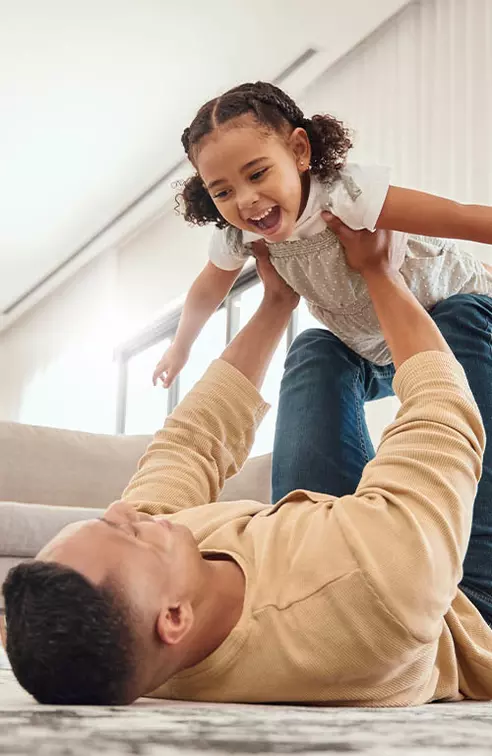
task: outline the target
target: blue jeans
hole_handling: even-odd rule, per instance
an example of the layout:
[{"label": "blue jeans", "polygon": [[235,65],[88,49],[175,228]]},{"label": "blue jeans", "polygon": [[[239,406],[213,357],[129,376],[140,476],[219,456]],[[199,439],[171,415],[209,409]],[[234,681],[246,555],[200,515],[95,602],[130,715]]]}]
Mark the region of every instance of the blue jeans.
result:
[{"label": "blue jeans", "polygon": [[[292,490],[299,488],[341,496],[355,492],[366,463],[375,455],[367,427],[364,409],[365,402],[392,395],[393,365],[380,367],[359,356],[329,331],[320,328],[302,332],[294,341],[287,357],[281,387],[273,456],[272,492],[274,502]],[[439,303],[430,313],[464,370],[481,413],[487,436],[492,439],[492,297],[461,293]],[[492,626],[492,442],[486,446],[482,476],[475,501],[471,536],[463,567],[463,577],[460,587],[479,610],[487,622]]]}]

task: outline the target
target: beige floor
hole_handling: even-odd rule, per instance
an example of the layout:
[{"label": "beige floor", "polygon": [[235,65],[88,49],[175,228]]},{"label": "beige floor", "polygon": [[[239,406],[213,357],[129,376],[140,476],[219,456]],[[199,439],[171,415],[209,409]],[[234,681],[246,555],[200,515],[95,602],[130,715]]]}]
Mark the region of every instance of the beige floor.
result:
[{"label": "beige floor", "polygon": [[492,753],[492,705],[477,703],[436,705],[404,710],[331,709],[273,706],[198,705],[144,700],[128,708],[43,707],[36,704],[16,683],[10,672],[3,670],[0,674],[0,755],[5,756],[86,756],[90,754],[101,756],[121,756],[126,753],[144,756],[213,756],[227,754],[301,754],[305,756],[324,754],[360,754],[367,756],[488,756]]}]

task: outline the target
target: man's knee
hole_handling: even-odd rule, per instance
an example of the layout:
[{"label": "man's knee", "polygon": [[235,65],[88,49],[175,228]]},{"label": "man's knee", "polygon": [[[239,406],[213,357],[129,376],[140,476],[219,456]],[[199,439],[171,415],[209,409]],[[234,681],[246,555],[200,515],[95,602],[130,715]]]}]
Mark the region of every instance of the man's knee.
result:
[{"label": "man's knee", "polygon": [[450,328],[464,330],[477,327],[488,330],[492,322],[492,299],[481,295],[469,294],[456,294],[440,302],[432,309],[431,314],[434,320],[440,325],[444,325]]},{"label": "man's knee", "polygon": [[360,358],[333,333],[325,329],[307,329],[299,334],[293,341],[288,353],[285,364],[286,371],[305,366],[312,370],[318,367],[327,375],[327,371],[333,375],[339,375],[360,367]]}]

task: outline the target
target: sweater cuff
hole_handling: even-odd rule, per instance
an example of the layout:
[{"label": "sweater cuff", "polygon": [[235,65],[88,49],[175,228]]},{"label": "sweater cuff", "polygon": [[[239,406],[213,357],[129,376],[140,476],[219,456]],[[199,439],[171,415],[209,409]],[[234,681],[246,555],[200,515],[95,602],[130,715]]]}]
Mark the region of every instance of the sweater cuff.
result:
[{"label": "sweater cuff", "polygon": [[239,402],[245,405],[247,409],[253,412],[255,418],[256,424],[260,423],[270,407],[263,399],[258,391],[252,383],[238,370],[229,363],[221,359],[216,359],[211,364],[202,379],[211,395],[219,395],[223,398],[224,396],[232,402]]}]

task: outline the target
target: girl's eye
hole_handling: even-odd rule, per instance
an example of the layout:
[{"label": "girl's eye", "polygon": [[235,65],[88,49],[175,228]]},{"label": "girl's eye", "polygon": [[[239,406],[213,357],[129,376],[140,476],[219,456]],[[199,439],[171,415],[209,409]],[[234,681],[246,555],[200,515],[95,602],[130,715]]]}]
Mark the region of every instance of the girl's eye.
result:
[{"label": "girl's eye", "polygon": [[264,168],[260,170],[251,175],[251,180],[255,181],[261,178],[269,169],[270,168]]},{"label": "girl's eye", "polygon": [[213,195],[213,199],[224,199],[227,195],[227,190],[223,190]]}]

